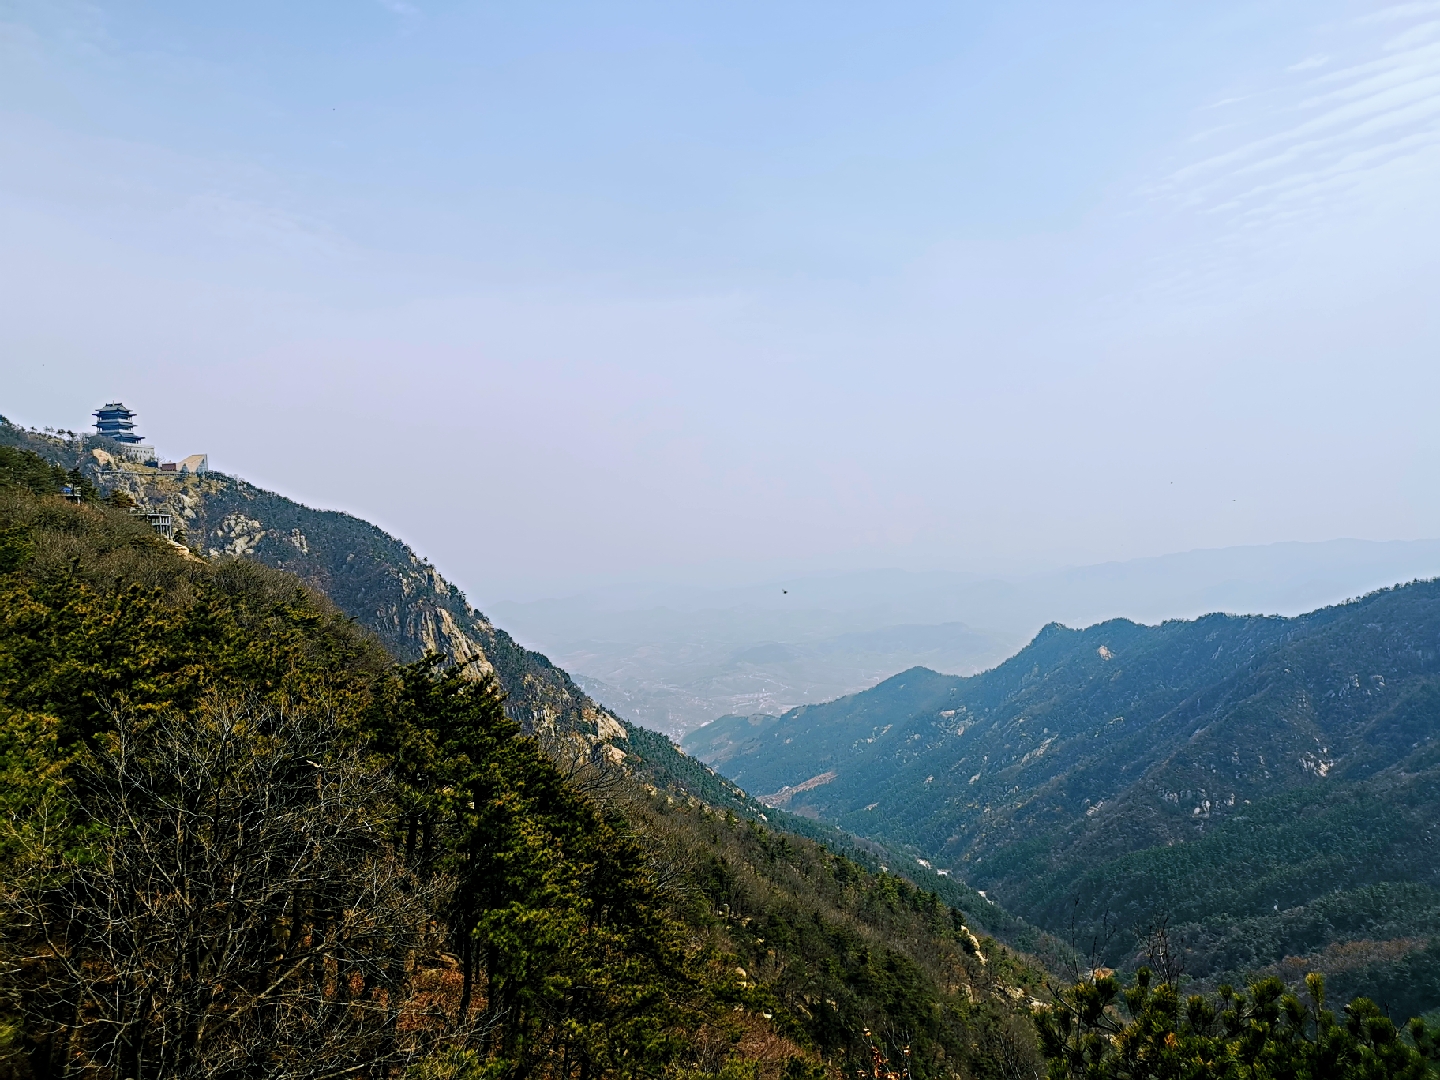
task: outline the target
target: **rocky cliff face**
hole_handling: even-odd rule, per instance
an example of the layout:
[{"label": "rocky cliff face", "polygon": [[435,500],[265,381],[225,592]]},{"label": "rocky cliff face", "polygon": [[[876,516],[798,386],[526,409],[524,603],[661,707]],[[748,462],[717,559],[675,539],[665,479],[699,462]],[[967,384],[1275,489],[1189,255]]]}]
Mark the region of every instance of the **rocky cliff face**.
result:
[{"label": "rocky cliff face", "polygon": [[596,703],[544,656],[525,649],[468,603],[463,594],[401,540],[346,512],[316,510],[237,478],[217,473],[179,475],[128,463],[102,438],[61,438],[22,429],[0,419],[0,443],[33,450],[68,469],[78,468],[105,493],[124,491],[143,509],[170,512],[186,546],[209,558],[242,557],[294,573],[379,638],[401,660],[413,660],[435,651],[479,674],[494,673],[508,694],[508,709],[529,733],[575,739],[614,760],[624,755],[630,730],[616,715]]}]

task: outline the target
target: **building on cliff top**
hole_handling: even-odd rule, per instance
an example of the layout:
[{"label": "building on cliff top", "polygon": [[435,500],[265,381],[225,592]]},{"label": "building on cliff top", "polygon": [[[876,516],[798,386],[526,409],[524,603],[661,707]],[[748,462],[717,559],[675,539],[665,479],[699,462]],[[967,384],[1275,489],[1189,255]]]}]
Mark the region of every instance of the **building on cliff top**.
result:
[{"label": "building on cliff top", "polygon": [[113,402],[105,405],[93,413],[96,418],[96,432],[123,444],[137,445],[143,443],[143,437],[134,432],[134,418],[137,414],[119,402]]},{"label": "building on cliff top", "polygon": [[173,473],[181,475],[196,475],[203,474],[209,471],[207,454],[193,454],[177,462],[164,462],[159,465],[160,471],[164,473]]},{"label": "building on cliff top", "polygon": [[118,443],[125,456],[141,463],[154,461],[156,457],[154,449],[144,444],[143,437],[134,431],[134,419],[137,414],[120,402],[112,402],[95,411],[97,433]]},{"label": "building on cliff top", "polygon": [[177,462],[159,462],[153,448],[144,444],[142,436],[136,433],[134,419],[138,414],[120,402],[112,402],[95,411],[97,433],[118,443],[123,454],[131,460],[157,468],[160,472],[181,475],[200,475],[209,471],[207,454],[193,454]]}]

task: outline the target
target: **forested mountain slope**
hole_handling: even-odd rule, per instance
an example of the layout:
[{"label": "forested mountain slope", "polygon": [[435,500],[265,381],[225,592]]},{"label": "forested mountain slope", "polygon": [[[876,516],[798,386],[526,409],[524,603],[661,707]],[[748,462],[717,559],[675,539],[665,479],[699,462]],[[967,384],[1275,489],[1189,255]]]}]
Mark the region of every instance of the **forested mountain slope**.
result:
[{"label": "forested mountain slope", "polygon": [[[858,859],[771,826],[748,797],[653,734],[631,729],[626,755],[558,756],[504,713],[499,683],[473,665],[397,664],[373,636],[294,575],[229,555],[204,557],[161,539],[118,498],[79,481],[78,503],[57,494],[80,479],[37,456],[0,446],[0,1076],[20,1078],[84,1075],[154,1078],[395,1076],[483,1080],[673,1077],[677,1080],[816,1080],[861,1075],[1019,1079],[1040,1074],[1037,1017],[1055,1076],[1088,1054],[1085,1031],[1046,1022],[1037,996],[1053,995],[1036,965],[971,930],[981,924],[941,896],[972,906],[985,900],[949,879],[927,890],[886,869],[859,843]],[[1318,1011],[1312,1030],[1261,1030],[1244,1044],[1224,1044],[1226,1060],[1345,1060],[1336,1076],[1422,1078],[1437,1037],[1420,1025],[1408,1050],[1372,1006],[1358,1001],[1349,1032]],[[1191,1007],[1181,1036],[1163,986],[1142,1020],[1148,1046],[1208,1045],[1225,1033]],[[1275,985],[1256,984],[1238,1009],[1272,1025],[1278,1008],[1307,1021]],[[1102,977],[1059,992],[1057,1016],[1075,1002],[1086,1025],[1099,1016],[1084,1001],[1115,987]],[[830,840],[826,827],[797,820],[800,830]]]},{"label": "forested mountain slope", "polygon": [[[211,559],[239,558],[294,574],[366,629],[399,660],[416,660],[434,650],[474,675],[492,671],[506,694],[506,710],[531,734],[574,741],[582,751],[618,762],[658,787],[680,793],[753,821],[765,819],[767,809],[738,787],[677,750],[667,737],[635,726],[594,701],[543,655],[523,648],[467,603],[463,595],[402,541],[347,513],[315,510],[227,475],[175,476],[125,463],[107,440],[88,436],[69,440],[21,428],[0,419],[0,444],[22,448],[63,468],[77,470],[107,496],[122,492],[143,508],[168,510],[184,528],[183,542]],[[946,882],[909,859],[891,858],[882,849],[855,849],[844,833],[816,830],[801,818],[790,825],[845,850],[874,869],[884,865],[945,893],[950,903],[967,908],[974,926],[999,932],[1008,941],[1053,950],[1055,943],[1038,940],[1033,930],[957,883]],[[571,747],[551,746],[569,759]]]},{"label": "forested mountain slope", "polygon": [[[1075,919],[1085,931],[1116,920],[1126,928],[1168,915],[1189,944],[1191,972],[1204,976],[1258,969],[1308,955],[1361,987],[1377,983],[1398,1002],[1440,1006],[1440,981],[1434,975],[1440,915],[1440,582],[1418,582],[1294,619],[1216,615],[1150,627],[1119,620],[1077,631],[1049,625],[1022,652],[989,673],[958,679],[915,668],[859,695],[773,717],[727,717],[690,735],[685,744],[768,803],[830,820],[863,835],[913,847],[1040,925],[1061,931]],[[1111,943],[1110,958],[1120,960],[1135,941],[1127,932]]]},{"label": "forested mountain slope", "polygon": [[31,450],[66,469],[77,468],[103,491],[125,491],[143,508],[169,511],[183,532],[184,543],[208,555],[241,557],[295,574],[370,631],[397,657],[412,661],[434,650],[479,672],[493,671],[508,694],[507,709],[528,731],[556,730],[611,741],[622,734],[615,716],[584,694],[565,673],[540,654],[525,649],[468,604],[464,595],[402,541],[367,522],[344,512],[316,510],[233,477],[214,472],[198,476],[168,475],[123,461],[109,441],[96,437],[62,439],[23,429],[0,419],[0,444]]},{"label": "forested mountain slope", "polygon": [[180,1077],[409,1075],[419,1077],[840,1077],[906,1048],[916,1077],[1031,1076],[1038,1064],[1028,1005],[1042,972],[972,929],[933,892],[638,775],[600,758],[554,761],[506,715],[488,680],[422,663],[399,667],[374,638],[293,575],[229,556],[199,559],[90,490],[78,506],[55,493],[67,477],[38,458],[0,447],[0,1076]]}]

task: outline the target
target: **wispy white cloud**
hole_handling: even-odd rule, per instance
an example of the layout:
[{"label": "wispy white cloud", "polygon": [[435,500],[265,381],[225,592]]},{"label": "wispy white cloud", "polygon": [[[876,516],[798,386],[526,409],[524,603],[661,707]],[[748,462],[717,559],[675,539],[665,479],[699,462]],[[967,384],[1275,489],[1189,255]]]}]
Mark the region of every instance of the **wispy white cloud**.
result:
[{"label": "wispy white cloud", "polygon": [[1395,51],[1411,48],[1440,35],[1440,20],[1432,20],[1412,27],[1387,41],[1384,47],[1388,50]]},{"label": "wispy white cloud", "polygon": [[420,14],[420,9],[416,6],[403,0],[378,0],[381,6],[395,14],[403,16],[413,16]]},{"label": "wispy white cloud", "polygon": [[177,216],[184,224],[197,226],[216,237],[290,254],[334,255],[344,247],[344,241],[323,223],[307,216],[250,198],[224,192],[210,192],[189,196],[178,210]]},{"label": "wispy white cloud", "polygon": [[1413,0],[1413,2],[1391,5],[1378,11],[1356,19],[1357,25],[1399,21],[1440,11],[1440,0]]},{"label": "wispy white cloud", "polygon": [[1170,166],[1141,187],[1133,211],[1151,236],[1167,236],[1167,242],[1146,259],[1144,304],[1162,299],[1206,310],[1259,295],[1292,295],[1302,281],[1349,282],[1358,288],[1409,265],[1415,273],[1432,262],[1424,252],[1440,249],[1440,218],[1433,194],[1440,189],[1440,18],[1440,1],[1395,5],[1360,19],[1320,29],[1328,62],[1278,66],[1233,102],[1197,108],[1194,129],[1175,140]]},{"label": "wispy white cloud", "polygon": [[1237,104],[1248,100],[1249,95],[1241,95],[1224,98],[1200,107],[1201,111],[1211,109],[1218,109]]},{"label": "wispy white cloud", "polygon": [[[1273,90],[1236,103],[1223,126],[1206,128],[1204,142],[1213,152],[1181,163],[1146,189],[1149,199],[1184,213],[1199,213],[1212,222],[1208,232],[1213,242],[1229,244],[1241,236],[1257,237],[1300,220],[1314,221],[1385,201],[1389,184],[1412,183],[1417,170],[1440,169],[1434,153],[1440,144],[1440,39],[1440,20],[1423,18],[1440,9],[1440,1],[1394,5],[1351,24],[1352,45],[1338,58],[1315,56],[1287,68],[1287,74],[1314,72],[1295,84],[1277,81]],[[1365,25],[1383,21],[1385,37]],[[1395,35],[1396,23],[1413,22]],[[1440,190],[1439,170],[1433,179]]]}]

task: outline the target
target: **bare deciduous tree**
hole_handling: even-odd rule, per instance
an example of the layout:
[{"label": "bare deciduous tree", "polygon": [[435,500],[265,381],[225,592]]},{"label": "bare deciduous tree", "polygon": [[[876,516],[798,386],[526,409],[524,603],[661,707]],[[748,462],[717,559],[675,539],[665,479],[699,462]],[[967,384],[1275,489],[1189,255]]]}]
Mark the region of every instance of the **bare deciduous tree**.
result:
[{"label": "bare deciduous tree", "polygon": [[19,890],[10,935],[36,1074],[56,1076],[101,1075],[119,1078],[321,1078],[376,1074],[422,1050],[427,1032],[450,1022],[418,1012],[410,988],[436,937],[431,917],[442,882],[416,880],[383,842],[390,789],[384,772],[368,762],[362,746],[327,715],[214,702],[194,715],[115,716],[115,730],[82,758],[73,787],[95,839],[82,857],[52,853],[52,873]]},{"label": "bare deciduous tree", "polygon": [[1184,942],[1176,939],[1170,924],[1169,913],[1159,913],[1147,924],[1136,927],[1134,933],[1143,948],[1145,962],[1160,979],[1161,983],[1178,988],[1185,973]]}]

